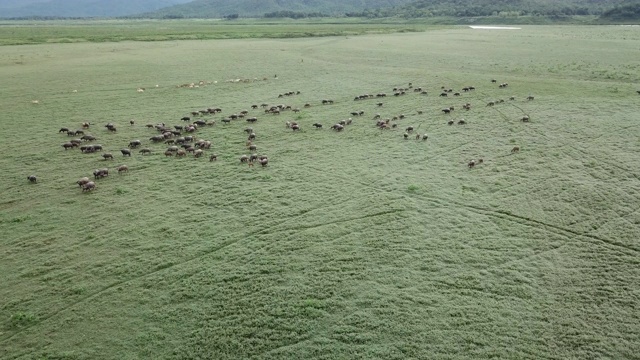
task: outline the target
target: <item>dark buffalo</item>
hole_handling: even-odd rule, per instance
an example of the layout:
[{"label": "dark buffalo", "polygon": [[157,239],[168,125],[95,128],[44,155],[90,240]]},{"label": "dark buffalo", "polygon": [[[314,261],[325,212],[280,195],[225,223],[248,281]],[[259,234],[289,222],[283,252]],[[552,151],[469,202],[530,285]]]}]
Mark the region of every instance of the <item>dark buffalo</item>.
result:
[{"label": "dark buffalo", "polygon": [[141,146],[141,141],[139,140],[133,140],[129,143],[128,147],[132,148],[136,148],[140,146]]}]

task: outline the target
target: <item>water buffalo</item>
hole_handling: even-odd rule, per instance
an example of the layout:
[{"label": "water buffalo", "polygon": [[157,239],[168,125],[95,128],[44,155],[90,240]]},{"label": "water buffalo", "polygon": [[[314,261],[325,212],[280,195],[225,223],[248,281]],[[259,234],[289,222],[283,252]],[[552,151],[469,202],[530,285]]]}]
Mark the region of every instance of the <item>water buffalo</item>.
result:
[{"label": "water buffalo", "polygon": [[76,183],[81,187],[85,184],[89,182],[91,180],[87,177],[82,177],[84,178],[79,179]]},{"label": "water buffalo", "polygon": [[98,169],[94,170],[93,174],[95,179],[102,178],[108,176],[108,169],[106,168],[102,168],[104,169]]},{"label": "water buffalo", "polygon": [[86,192],[94,190],[96,188],[96,184],[92,181],[90,181],[82,185],[82,192]]}]

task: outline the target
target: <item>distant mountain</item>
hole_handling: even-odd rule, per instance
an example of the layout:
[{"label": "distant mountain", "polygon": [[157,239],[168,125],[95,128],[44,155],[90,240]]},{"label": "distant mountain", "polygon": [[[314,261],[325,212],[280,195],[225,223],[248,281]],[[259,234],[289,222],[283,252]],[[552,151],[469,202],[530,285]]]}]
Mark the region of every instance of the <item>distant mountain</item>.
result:
[{"label": "distant mountain", "polygon": [[0,11],[2,9],[17,8],[21,7],[35,3],[41,3],[51,1],[49,0],[0,0]]},{"label": "distant mountain", "polygon": [[410,2],[412,0],[196,0],[188,3],[169,7],[152,13],[144,14],[145,17],[161,18],[165,17],[186,17],[217,18],[233,14],[237,14],[242,17],[261,16],[268,13],[285,11],[311,13],[321,13],[329,15],[343,15],[347,12],[362,11],[366,9],[385,8],[402,5]]},{"label": "distant mountain", "polygon": [[165,7],[187,2],[191,0],[0,0],[0,17],[3,18],[40,16],[41,17],[115,17],[154,11],[159,9]]},{"label": "distant mountain", "polygon": [[504,16],[540,15],[549,17],[579,15],[605,15],[611,19],[627,19],[640,17],[639,0],[197,0],[193,1],[189,0],[0,0],[0,18],[31,17],[133,17],[156,18],[219,18],[231,15],[243,17],[261,17],[267,14],[273,17],[285,16],[294,17],[301,14],[319,14],[341,16],[386,17],[420,17],[443,16],[460,18],[497,15]]}]

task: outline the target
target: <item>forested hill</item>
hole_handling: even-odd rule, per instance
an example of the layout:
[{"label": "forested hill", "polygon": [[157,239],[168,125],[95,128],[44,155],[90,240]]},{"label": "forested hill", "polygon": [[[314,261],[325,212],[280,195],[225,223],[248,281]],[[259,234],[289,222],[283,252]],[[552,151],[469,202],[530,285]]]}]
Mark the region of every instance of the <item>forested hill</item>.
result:
[{"label": "forested hill", "polygon": [[215,18],[236,14],[242,17],[260,17],[267,13],[295,13],[308,14],[313,13],[331,16],[342,16],[349,12],[361,12],[369,9],[388,8],[408,4],[412,0],[196,0],[189,3],[168,7],[153,13],[143,14],[147,16],[157,18],[188,17]]},{"label": "forested hill", "polygon": [[455,17],[460,18],[490,16],[534,16],[539,15],[547,17],[581,15],[600,15],[607,21],[631,21],[640,17],[640,0],[197,0],[193,1],[187,0],[0,0],[0,18],[29,17],[115,17],[124,16],[138,18],[199,18],[272,17],[343,16],[376,18],[381,17],[400,17],[404,18],[427,17]]},{"label": "forested hill", "polygon": [[307,15],[344,16],[387,17],[421,17],[444,16],[461,17],[503,15],[511,16],[534,15],[550,16],[591,15],[598,15],[629,2],[628,0],[196,0],[191,2],[162,9],[156,12],[144,14],[145,17],[162,18],[190,18],[194,17],[209,18],[218,18],[234,14],[241,17],[252,17],[271,16],[294,17]]},{"label": "forested hill", "polygon": [[640,19],[640,2],[636,3],[626,4],[614,8],[607,11],[602,14],[602,19],[610,21],[623,21],[636,20]]},{"label": "forested hill", "polygon": [[390,9],[368,10],[360,14],[350,14],[355,16],[384,17],[391,16],[414,17],[446,16],[461,17],[508,15],[512,16],[519,15],[563,16],[578,15],[599,15],[629,1],[623,0],[418,0],[410,3]]}]

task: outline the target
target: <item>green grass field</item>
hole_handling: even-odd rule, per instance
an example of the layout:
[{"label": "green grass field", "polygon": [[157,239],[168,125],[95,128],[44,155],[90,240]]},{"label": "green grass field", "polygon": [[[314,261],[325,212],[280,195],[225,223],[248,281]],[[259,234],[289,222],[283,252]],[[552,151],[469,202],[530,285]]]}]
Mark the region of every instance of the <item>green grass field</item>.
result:
[{"label": "green grass field", "polygon": [[434,19],[435,24],[426,24],[424,20],[412,21],[392,19],[370,20],[355,18],[320,18],[299,20],[283,19],[246,19],[227,21],[218,19],[178,20],[84,20],[28,21],[0,20],[0,45],[14,45],[54,43],[103,42],[139,41],[209,40],[214,39],[281,38],[316,37],[415,32],[420,32],[446,27],[437,23],[453,24],[452,19]]},{"label": "green grass field", "polygon": [[[474,30],[464,27],[413,33],[286,39],[255,39],[49,44],[0,47],[0,121],[5,149],[0,162],[0,359],[634,359],[640,352],[640,215],[639,62],[640,33],[633,27],[528,27],[515,31]],[[195,134],[214,143],[201,159],[164,157],[165,144],[152,144],[148,139],[158,133],[145,124],[181,125],[191,111],[220,106],[222,114],[201,117],[218,123]],[[57,133],[61,126],[78,129],[83,121],[115,160],[61,148],[70,137]],[[221,118],[245,109],[259,120],[253,126],[259,153],[269,156],[269,166],[250,168],[238,160],[247,151],[244,119],[223,125]],[[97,180],[97,190],[83,194],[75,181],[101,167],[110,167],[111,176]],[[262,103],[292,105],[302,111],[270,115],[249,106]],[[124,158],[118,151],[137,138],[154,153]],[[383,119],[405,114],[395,130],[377,130],[373,117],[378,112]],[[392,96],[394,87],[405,87],[411,82],[429,92]],[[439,97],[441,85],[456,91],[471,84],[476,90],[457,96]],[[408,125],[429,136],[428,141],[402,138]],[[328,127],[351,116],[354,122],[341,133]],[[387,98],[353,101],[356,95],[386,92]],[[295,133],[285,127],[285,121],[299,121],[302,130]],[[211,83],[195,89],[176,86],[202,80]],[[127,163],[130,173],[118,175],[113,168]],[[480,158],[484,163],[468,169],[468,160]],[[118,125],[116,134],[104,129],[108,122]],[[457,107],[449,116],[440,111],[447,106]],[[277,98],[287,91],[300,91],[299,95]],[[30,174],[38,176],[37,185],[26,180]],[[219,155],[217,162],[208,162],[211,152]],[[464,118],[467,125],[446,125]],[[491,79],[510,84],[501,89]],[[505,99],[491,108],[487,102]],[[336,101],[322,106],[322,98]],[[519,121],[527,113],[532,122]]]}]

